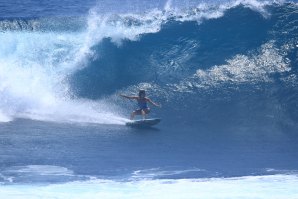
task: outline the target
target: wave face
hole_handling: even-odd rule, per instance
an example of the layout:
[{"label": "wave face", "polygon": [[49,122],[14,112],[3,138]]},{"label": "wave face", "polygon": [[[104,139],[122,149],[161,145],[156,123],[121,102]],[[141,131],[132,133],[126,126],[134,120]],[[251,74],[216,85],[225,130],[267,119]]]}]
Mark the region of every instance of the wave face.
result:
[{"label": "wave face", "polygon": [[172,121],[178,120],[188,124],[202,123],[206,125],[216,123],[220,126],[242,126],[255,127],[260,124],[270,125],[274,124],[285,127],[295,128],[298,120],[297,97],[297,51],[298,47],[297,28],[297,4],[281,2],[238,1],[234,2],[201,4],[181,9],[172,5],[170,0],[164,8],[151,9],[141,14],[129,13],[121,14],[101,13],[97,6],[91,9],[87,17],[57,17],[16,19],[10,18],[0,20],[0,39],[2,43],[0,50],[0,121],[10,121],[16,118],[24,118],[60,122],[83,122],[121,124],[125,122],[124,115],[132,108],[116,97],[119,92],[136,93],[139,88],[145,88],[151,97],[164,105],[163,109],[155,111],[163,118],[179,112],[179,116],[168,118]]}]

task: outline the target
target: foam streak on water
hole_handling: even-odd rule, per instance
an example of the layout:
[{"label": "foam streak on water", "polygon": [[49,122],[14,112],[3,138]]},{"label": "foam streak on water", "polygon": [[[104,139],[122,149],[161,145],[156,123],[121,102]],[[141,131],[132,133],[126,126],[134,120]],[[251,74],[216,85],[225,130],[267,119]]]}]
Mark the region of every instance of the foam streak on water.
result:
[{"label": "foam streak on water", "polygon": [[43,198],[78,198],[82,199],[87,198],[137,198],[172,198],[187,199],[192,198],[203,199],[207,198],[212,199],[233,198],[246,199],[279,199],[281,198],[294,199],[298,197],[298,193],[297,189],[298,183],[298,177],[295,175],[273,175],[271,176],[253,176],[229,178],[197,179],[162,180],[146,180],[123,182],[124,181],[101,180],[79,181],[62,184],[40,185],[15,185],[1,186],[0,191],[0,195],[4,196],[8,199],[13,199],[26,198],[30,199]]}]

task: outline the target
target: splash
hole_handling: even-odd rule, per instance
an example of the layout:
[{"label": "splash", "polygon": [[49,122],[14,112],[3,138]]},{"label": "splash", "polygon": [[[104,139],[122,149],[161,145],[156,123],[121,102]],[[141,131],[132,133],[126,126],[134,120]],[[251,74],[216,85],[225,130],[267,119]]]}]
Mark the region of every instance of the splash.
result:
[{"label": "splash", "polygon": [[0,86],[0,97],[1,101],[0,106],[1,114],[0,118],[2,122],[7,122],[17,118],[24,118],[60,122],[81,122],[104,123],[111,123],[122,124],[124,119],[111,112],[112,108],[106,108],[104,101],[96,102],[77,99],[73,98],[69,91],[69,87],[67,81],[68,76],[79,68],[78,61],[82,59],[82,49],[84,45],[85,33],[63,33],[51,32],[47,33],[41,32],[20,32],[5,32],[0,34],[0,37],[3,42],[1,49]]}]

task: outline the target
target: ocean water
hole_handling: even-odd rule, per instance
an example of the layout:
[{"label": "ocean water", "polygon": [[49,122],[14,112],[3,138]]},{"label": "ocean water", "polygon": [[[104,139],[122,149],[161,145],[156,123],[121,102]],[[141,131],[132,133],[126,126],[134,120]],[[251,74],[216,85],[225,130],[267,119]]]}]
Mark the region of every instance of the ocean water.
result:
[{"label": "ocean water", "polygon": [[[58,1],[8,1],[0,0],[0,198],[213,198],[243,198],[298,199],[298,28],[298,5],[296,1],[264,1],[252,0],[222,1],[129,0],[123,1],[94,0]],[[160,117],[163,121],[152,128],[132,128],[125,126],[131,111],[136,108],[136,103],[119,97],[119,94],[136,95],[139,89],[145,89],[152,100],[162,104],[162,108],[153,107],[149,117]]]}]

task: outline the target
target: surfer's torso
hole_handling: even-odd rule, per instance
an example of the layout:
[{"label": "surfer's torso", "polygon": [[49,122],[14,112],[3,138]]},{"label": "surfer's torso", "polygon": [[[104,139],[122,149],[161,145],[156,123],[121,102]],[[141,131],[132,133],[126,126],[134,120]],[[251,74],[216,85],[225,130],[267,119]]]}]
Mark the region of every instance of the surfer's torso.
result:
[{"label": "surfer's torso", "polygon": [[140,98],[136,101],[138,102],[139,109],[148,109],[149,108],[147,102],[147,98]]}]

